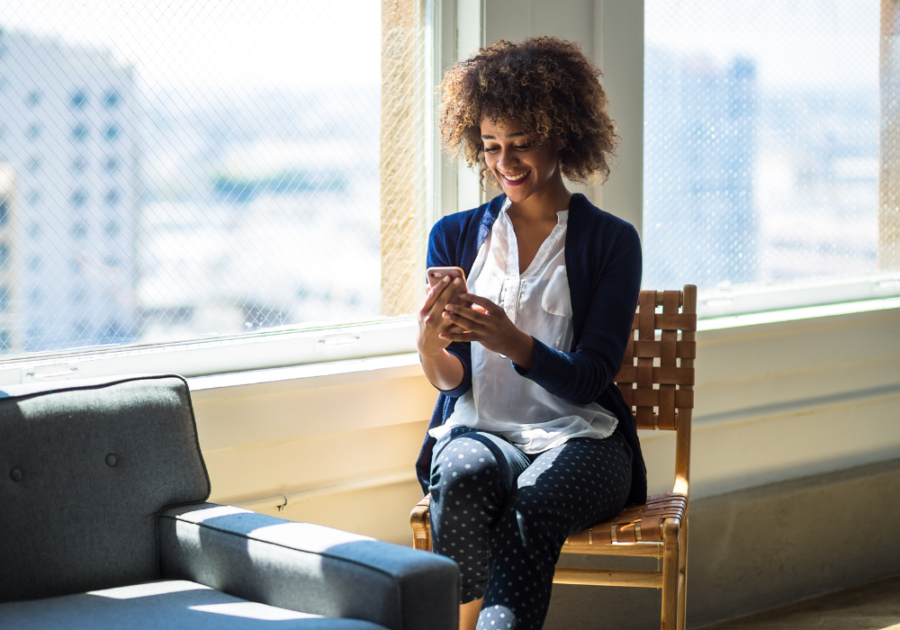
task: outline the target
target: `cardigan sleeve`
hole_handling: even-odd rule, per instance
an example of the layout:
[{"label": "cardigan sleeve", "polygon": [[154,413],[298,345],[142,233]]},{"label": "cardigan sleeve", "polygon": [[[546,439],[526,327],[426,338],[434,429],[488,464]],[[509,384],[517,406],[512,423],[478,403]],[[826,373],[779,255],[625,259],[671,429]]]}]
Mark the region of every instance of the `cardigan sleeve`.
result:
[{"label": "cardigan sleeve", "polygon": [[640,240],[636,231],[631,225],[619,234],[607,256],[600,257],[600,273],[593,283],[584,330],[573,352],[558,351],[535,339],[535,361],[530,370],[514,365],[518,373],[542,386],[552,394],[583,404],[595,401],[612,382],[620,368],[629,336],[640,291],[642,260]]},{"label": "cardigan sleeve", "polygon": [[[436,222],[430,233],[426,262],[427,267],[438,266],[460,266],[459,253],[454,251],[459,243],[453,243],[452,238],[445,232],[446,220]],[[470,343],[464,342],[453,342],[447,348],[448,352],[459,359],[463,368],[463,378],[459,386],[452,390],[440,391],[445,395],[452,398],[458,398],[467,392],[472,387],[471,353]]]}]

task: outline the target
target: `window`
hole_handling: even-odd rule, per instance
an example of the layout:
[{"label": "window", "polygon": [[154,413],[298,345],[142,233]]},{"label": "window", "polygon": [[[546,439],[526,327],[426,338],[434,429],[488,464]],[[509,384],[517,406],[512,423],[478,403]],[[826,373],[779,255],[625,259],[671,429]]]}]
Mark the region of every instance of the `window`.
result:
[{"label": "window", "polygon": [[26,101],[29,107],[35,107],[40,104],[42,96],[39,91],[32,91],[27,95]]},{"label": "window", "polygon": [[82,221],[78,221],[72,224],[71,232],[72,236],[76,238],[82,238],[86,235],[88,231],[88,227],[86,223]]},{"label": "window", "polygon": [[41,162],[39,158],[31,158],[28,162],[27,168],[30,173],[35,173],[39,171],[41,167]]},{"label": "window", "polygon": [[27,267],[29,271],[35,272],[40,270],[42,266],[42,261],[40,256],[36,255],[33,255],[29,258]]},{"label": "window", "polygon": [[118,223],[114,220],[110,220],[105,224],[104,230],[107,236],[111,238],[118,236],[120,232],[120,228]]},{"label": "window", "polygon": [[[879,0],[834,0],[826,11],[817,3],[762,0],[752,3],[711,0],[646,0],[644,195],[645,286],[676,287],[690,281],[709,291],[701,294],[701,315],[729,309],[730,296],[741,291],[771,291],[773,287],[822,285],[822,278],[869,277],[900,268],[900,231],[886,228],[890,188],[900,195],[900,182],[879,181],[880,161],[894,159],[883,150],[896,145],[879,138],[879,129],[900,128],[897,110],[883,105],[900,95],[900,66],[885,67],[900,58],[879,57]],[[834,300],[820,290],[819,301]]]},{"label": "window", "polygon": [[8,353],[12,348],[11,334],[6,330],[0,330],[0,352],[4,353]]},{"label": "window", "polygon": [[0,200],[0,226],[4,226],[8,223],[9,217],[9,210],[10,206],[5,196]]},{"label": "window", "polygon": [[123,323],[115,320],[111,320],[105,326],[98,342],[102,344],[113,344],[117,345],[121,344],[128,343],[134,340],[134,335]]},{"label": "window", "polygon": [[[2,70],[13,84],[27,84],[29,64],[15,62],[43,55],[41,46],[54,48],[54,55],[40,58],[47,67],[41,107],[27,113],[42,130],[41,148],[24,154],[40,160],[44,174],[61,162],[71,168],[43,197],[41,251],[66,253],[62,257],[44,255],[40,287],[48,297],[81,292],[67,318],[95,322],[91,329],[51,325],[51,299],[24,314],[14,338],[22,338],[27,352],[80,350],[97,343],[148,344],[260,335],[375,322],[410,313],[421,296],[425,238],[432,211],[429,181],[433,149],[430,1],[398,0],[392,14],[381,16],[383,2],[352,0],[336,5],[280,1],[261,12],[252,0],[199,0],[187,6],[152,0],[140,6],[93,4],[81,20],[61,20],[40,6],[23,18],[3,18],[9,63]],[[92,229],[115,241],[114,252],[93,250]],[[36,173],[18,174],[22,191],[36,187]],[[93,163],[88,150],[96,140],[104,151]],[[82,64],[85,41],[99,54]],[[0,111],[0,124],[21,124],[9,113]],[[336,45],[335,32],[354,45]],[[41,335],[22,334],[34,323]],[[98,109],[100,120],[85,118]]]},{"label": "window", "polygon": [[107,91],[104,97],[104,106],[108,109],[114,109],[118,107],[120,99],[119,94],[115,91]]},{"label": "window", "polygon": [[40,349],[43,345],[44,338],[43,327],[37,323],[33,323],[28,326],[25,346],[27,351],[34,351]]},{"label": "window", "polygon": [[0,270],[4,270],[8,268],[10,260],[10,246],[8,242],[3,242],[5,243],[0,244]]},{"label": "window", "polygon": [[73,326],[73,334],[79,338],[83,338],[88,336],[90,328],[90,322],[85,319],[79,319]]},{"label": "window", "polygon": [[72,193],[70,197],[70,202],[73,208],[79,208],[83,206],[87,203],[88,198],[87,193],[83,190],[77,190]]},{"label": "window", "polygon": [[79,123],[73,127],[72,132],[72,139],[78,142],[84,142],[87,138],[89,134],[87,127],[84,125]]},{"label": "window", "polygon": [[6,313],[10,307],[11,303],[11,294],[9,286],[4,284],[5,285],[0,285],[0,313]]},{"label": "window", "polygon": [[82,90],[78,90],[72,94],[70,101],[70,105],[72,109],[79,110],[83,110],[88,101],[86,94]]},{"label": "window", "polygon": [[27,194],[26,199],[28,204],[33,207],[37,205],[41,201],[41,196],[40,192],[36,190],[32,190]]},{"label": "window", "polygon": [[26,132],[27,137],[30,139],[37,139],[41,134],[41,127],[36,124],[29,126]]}]

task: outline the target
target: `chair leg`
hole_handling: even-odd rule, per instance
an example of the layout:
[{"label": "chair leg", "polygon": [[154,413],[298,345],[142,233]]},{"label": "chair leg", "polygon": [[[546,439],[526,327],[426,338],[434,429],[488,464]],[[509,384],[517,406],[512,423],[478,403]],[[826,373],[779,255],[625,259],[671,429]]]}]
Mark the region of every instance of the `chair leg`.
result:
[{"label": "chair leg", "polygon": [[413,545],[415,549],[427,551],[432,551],[432,544],[430,526],[430,495],[426,495],[413,509],[410,515],[410,524],[413,531]]},{"label": "chair leg", "polygon": [[678,610],[679,591],[678,587],[679,575],[679,553],[680,521],[675,519],[667,519],[663,526],[664,553],[663,560],[661,623],[661,630],[676,630]]},{"label": "chair leg", "polygon": [[682,525],[679,540],[679,579],[678,588],[679,592],[678,603],[678,607],[677,630],[685,630],[686,626],[686,602],[687,580],[688,544],[688,516],[685,512],[685,519]]}]

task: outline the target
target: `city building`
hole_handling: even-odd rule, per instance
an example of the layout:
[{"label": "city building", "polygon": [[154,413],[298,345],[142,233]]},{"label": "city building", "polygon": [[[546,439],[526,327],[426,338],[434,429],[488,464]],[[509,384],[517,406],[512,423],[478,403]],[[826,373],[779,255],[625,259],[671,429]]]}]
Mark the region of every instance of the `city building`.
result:
[{"label": "city building", "polygon": [[15,290],[19,332],[14,333],[24,351],[41,351],[125,341],[134,337],[136,261],[137,189],[137,118],[134,70],[106,52],[12,30],[0,29],[0,162],[8,163],[17,176],[18,227],[7,237],[16,259],[17,275]]}]

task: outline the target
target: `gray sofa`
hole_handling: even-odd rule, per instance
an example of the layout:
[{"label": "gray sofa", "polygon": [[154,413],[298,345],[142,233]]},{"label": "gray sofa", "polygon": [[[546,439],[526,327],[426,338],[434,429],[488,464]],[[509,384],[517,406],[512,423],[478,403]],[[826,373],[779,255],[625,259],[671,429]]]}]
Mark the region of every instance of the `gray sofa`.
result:
[{"label": "gray sofa", "polygon": [[291,522],[232,507],[209,504],[210,483],[200,451],[187,382],[179,376],[163,375],[5,387],[0,394],[0,628],[160,628],[408,630],[456,629],[458,570],[456,564],[442,557],[319,526]]}]

